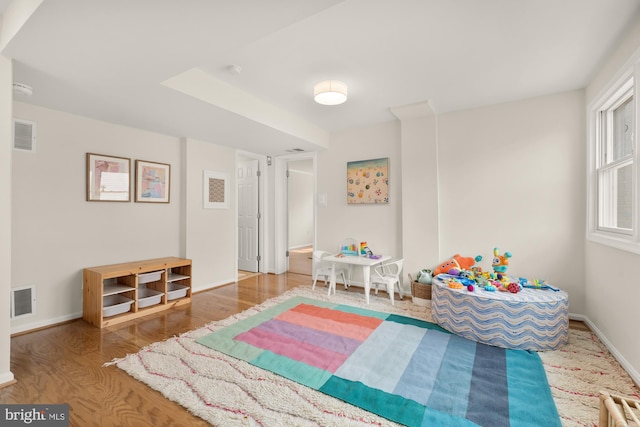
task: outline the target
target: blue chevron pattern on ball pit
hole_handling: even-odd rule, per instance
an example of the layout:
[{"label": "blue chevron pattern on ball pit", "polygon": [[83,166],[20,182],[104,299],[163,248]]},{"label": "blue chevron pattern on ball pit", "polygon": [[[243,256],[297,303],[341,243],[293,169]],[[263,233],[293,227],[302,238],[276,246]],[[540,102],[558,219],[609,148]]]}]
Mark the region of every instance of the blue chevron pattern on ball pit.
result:
[{"label": "blue chevron pattern on ball pit", "polygon": [[449,331],[468,339],[487,344],[505,348],[539,351],[555,350],[568,343],[568,297],[567,292],[526,288],[517,293],[503,292],[490,292],[480,289],[470,292],[464,287],[460,289],[449,288],[444,282],[436,277],[433,282],[432,291],[432,314],[434,322]]}]

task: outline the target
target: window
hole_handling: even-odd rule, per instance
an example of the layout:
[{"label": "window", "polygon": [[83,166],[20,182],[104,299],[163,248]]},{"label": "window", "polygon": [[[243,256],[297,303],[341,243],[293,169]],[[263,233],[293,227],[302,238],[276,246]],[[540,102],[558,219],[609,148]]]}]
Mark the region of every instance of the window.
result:
[{"label": "window", "polygon": [[598,113],[599,143],[598,157],[596,161],[598,196],[598,229],[627,234],[631,234],[633,230],[632,222],[633,174],[633,151],[632,146],[633,124],[633,79],[629,79],[612,99],[612,105],[604,106]]},{"label": "window", "polygon": [[640,254],[639,223],[639,207],[638,186],[639,180],[637,150],[637,144],[635,136],[638,119],[637,96],[637,82],[640,82],[640,50],[634,56],[619,75],[592,104],[588,109],[589,141],[588,169],[589,173],[588,188],[588,239]]}]

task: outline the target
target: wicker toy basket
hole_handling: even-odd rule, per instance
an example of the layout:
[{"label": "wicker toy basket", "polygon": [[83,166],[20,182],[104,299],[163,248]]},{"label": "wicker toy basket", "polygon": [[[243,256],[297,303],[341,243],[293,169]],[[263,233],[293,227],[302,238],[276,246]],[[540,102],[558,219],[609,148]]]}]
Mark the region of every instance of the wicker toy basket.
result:
[{"label": "wicker toy basket", "polygon": [[411,281],[411,289],[412,299],[415,305],[427,306],[431,304],[431,294],[432,284],[424,284],[419,282],[413,278],[411,274],[408,275]]}]

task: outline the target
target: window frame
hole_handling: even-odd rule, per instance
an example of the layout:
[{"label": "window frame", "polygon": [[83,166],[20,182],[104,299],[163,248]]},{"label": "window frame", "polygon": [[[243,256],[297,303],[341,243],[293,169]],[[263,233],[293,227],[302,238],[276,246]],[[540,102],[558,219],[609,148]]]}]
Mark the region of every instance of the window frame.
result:
[{"label": "window frame", "polygon": [[[587,108],[588,139],[587,166],[587,240],[592,241],[630,252],[640,254],[640,180],[638,150],[638,126],[640,122],[639,100],[640,94],[640,49],[638,49],[617,74],[601,91],[590,104]],[[624,165],[630,163],[632,167],[632,207],[631,230],[599,226],[599,216],[603,210],[600,202],[599,173],[617,169]],[[633,106],[634,133],[632,143],[632,153],[608,163],[604,162],[604,132],[611,132],[611,129],[603,129],[602,125],[603,117],[610,114],[612,110],[624,103],[629,96],[633,96],[632,102]]]}]

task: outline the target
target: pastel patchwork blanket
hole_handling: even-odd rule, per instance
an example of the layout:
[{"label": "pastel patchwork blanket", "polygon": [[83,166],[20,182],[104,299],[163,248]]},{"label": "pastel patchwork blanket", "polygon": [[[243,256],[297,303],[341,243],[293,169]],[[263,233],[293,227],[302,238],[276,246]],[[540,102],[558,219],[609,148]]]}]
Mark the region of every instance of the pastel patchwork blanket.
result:
[{"label": "pastel patchwork blanket", "polygon": [[540,357],[534,352],[494,347],[468,340],[452,334],[434,324],[421,320],[343,305],[297,297],[199,339],[199,343],[255,365],[399,423],[411,426],[561,426]]}]

